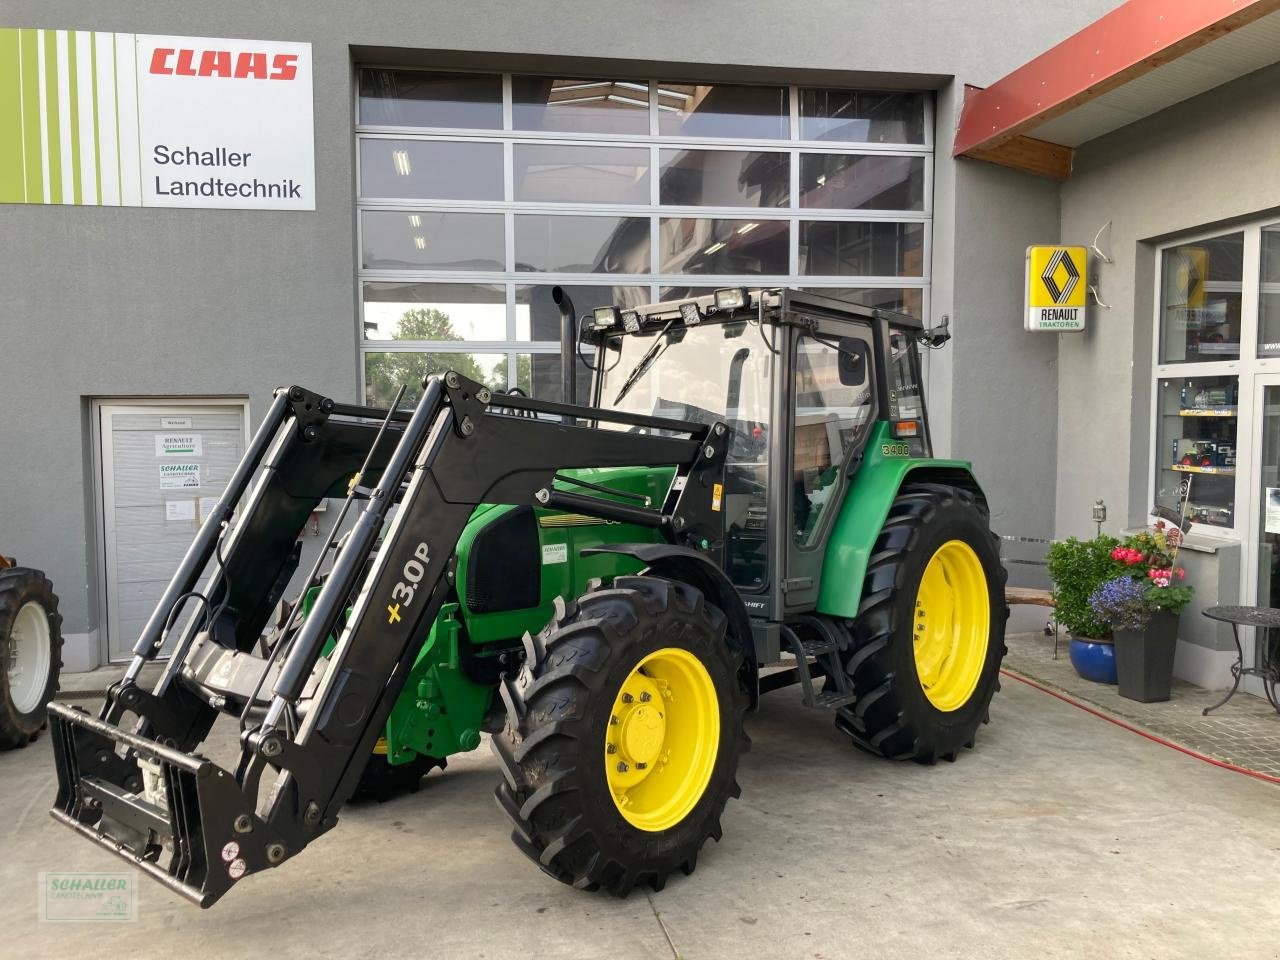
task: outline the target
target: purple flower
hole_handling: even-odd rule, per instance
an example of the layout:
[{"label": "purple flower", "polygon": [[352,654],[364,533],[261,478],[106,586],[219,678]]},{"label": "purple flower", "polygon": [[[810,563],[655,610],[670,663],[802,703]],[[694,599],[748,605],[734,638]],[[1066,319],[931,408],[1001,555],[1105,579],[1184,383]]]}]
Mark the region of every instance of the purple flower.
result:
[{"label": "purple flower", "polygon": [[1105,582],[1090,595],[1089,602],[1090,608],[1096,618],[1111,625],[1114,629],[1143,630],[1153,611],[1146,597],[1146,585],[1129,576],[1121,576]]}]

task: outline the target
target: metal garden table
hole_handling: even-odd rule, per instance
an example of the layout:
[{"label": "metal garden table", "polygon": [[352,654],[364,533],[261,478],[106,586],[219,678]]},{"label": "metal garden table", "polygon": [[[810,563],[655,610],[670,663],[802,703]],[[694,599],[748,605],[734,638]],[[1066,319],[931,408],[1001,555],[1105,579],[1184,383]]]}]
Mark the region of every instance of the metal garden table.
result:
[{"label": "metal garden table", "polygon": [[[1233,684],[1226,696],[1216,704],[1203,710],[1201,715],[1206,715],[1226,704],[1236,694],[1243,676],[1252,675],[1262,678],[1264,691],[1270,704],[1280,713],[1280,703],[1277,699],[1276,688],[1280,678],[1280,609],[1266,607],[1216,606],[1202,611],[1206,617],[1231,624],[1238,659],[1230,667],[1233,677]],[[1243,650],[1237,630],[1240,625],[1257,628],[1261,642],[1260,656],[1255,656],[1259,666],[1245,666]]]}]

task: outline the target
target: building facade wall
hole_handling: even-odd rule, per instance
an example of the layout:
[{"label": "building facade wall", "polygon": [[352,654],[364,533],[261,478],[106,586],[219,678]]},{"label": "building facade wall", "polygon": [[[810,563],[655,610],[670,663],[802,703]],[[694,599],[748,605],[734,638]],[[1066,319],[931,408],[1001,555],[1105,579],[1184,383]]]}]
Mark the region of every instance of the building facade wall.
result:
[{"label": "building facade wall", "polygon": [[[1109,531],[1145,523],[1149,507],[1153,322],[1157,243],[1179,236],[1262,216],[1280,201],[1280,171],[1274,161],[1280,145],[1280,66],[1258,71],[1084,145],[1077,151],[1073,176],[1061,189],[1061,243],[1088,245],[1108,220],[1112,226],[1099,243],[1115,263],[1094,263],[1100,294],[1112,309],[1091,306],[1087,332],[1059,336],[1056,531],[1059,536],[1090,534],[1092,501],[1102,497],[1109,507]],[[1231,632],[1196,615],[1202,606],[1240,602],[1242,551],[1252,549],[1248,534],[1241,545],[1208,543],[1189,560],[1188,568],[1197,589],[1197,602],[1182,620],[1181,639],[1201,649],[1179,652],[1179,676],[1212,686],[1225,682]]]},{"label": "building facade wall", "polygon": [[[268,5],[235,0],[216,5],[16,0],[5,7],[5,25],[308,41],[313,44],[317,199],[314,213],[253,211],[5,206],[0,212],[0,288],[6,307],[0,363],[0,443],[0,548],[50,572],[62,597],[69,666],[86,666],[97,657],[97,570],[89,422],[91,398],[169,396],[247,396],[256,424],[274,386],[297,381],[345,397],[357,390],[352,109],[352,63],[367,51],[395,48],[397,57],[413,62],[587,70],[727,81],[779,80],[918,87],[939,90],[936,229],[950,235],[934,249],[932,319],[949,313],[957,326],[985,329],[993,310],[988,277],[956,269],[958,251],[983,238],[970,232],[1005,227],[983,211],[1001,200],[1007,175],[968,171],[948,158],[963,83],[986,84],[1107,11],[1114,0],[1045,7],[1008,0],[943,4],[922,0],[894,4],[824,0],[795,9],[773,3],[628,4],[607,1],[586,6],[496,2],[347,5],[323,11],[297,0]],[[974,459],[986,473],[1021,470],[1009,438],[977,426],[977,393],[962,402],[965,415],[949,411],[963,379],[987,377],[982,351],[968,347],[932,358],[933,407],[958,434],[943,447]],[[1006,345],[1004,356],[1040,364],[1045,347]],[[1012,499],[1021,484],[1001,478],[992,489]],[[1011,250],[1042,236],[1001,240]],[[1038,198],[1041,188],[1013,187]]]}]

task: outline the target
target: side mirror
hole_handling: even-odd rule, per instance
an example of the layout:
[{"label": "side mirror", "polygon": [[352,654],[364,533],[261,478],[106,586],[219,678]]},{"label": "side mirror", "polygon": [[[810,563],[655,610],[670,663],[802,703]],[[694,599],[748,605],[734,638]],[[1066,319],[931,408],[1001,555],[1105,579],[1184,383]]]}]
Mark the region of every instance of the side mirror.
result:
[{"label": "side mirror", "polygon": [[856,387],[865,384],[867,380],[868,358],[868,344],[862,339],[845,337],[840,339],[838,347],[838,371],[840,383],[846,386]]}]

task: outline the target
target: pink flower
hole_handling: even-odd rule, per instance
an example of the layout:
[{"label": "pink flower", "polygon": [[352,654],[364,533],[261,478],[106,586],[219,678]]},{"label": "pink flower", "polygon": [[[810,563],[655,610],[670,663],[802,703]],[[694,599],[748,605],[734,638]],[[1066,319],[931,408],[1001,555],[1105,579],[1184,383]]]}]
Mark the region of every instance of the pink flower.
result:
[{"label": "pink flower", "polygon": [[1168,587],[1172,576],[1172,570],[1166,568],[1161,569],[1152,569],[1148,571],[1148,575],[1155,585],[1161,587]]},{"label": "pink flower", "polygon": [[1185,568],[1177,568],[1175,572],[1178,579],[1180,580],[1185,579]]}]

